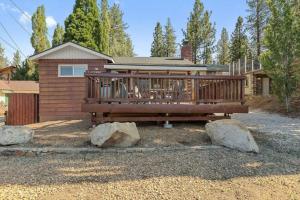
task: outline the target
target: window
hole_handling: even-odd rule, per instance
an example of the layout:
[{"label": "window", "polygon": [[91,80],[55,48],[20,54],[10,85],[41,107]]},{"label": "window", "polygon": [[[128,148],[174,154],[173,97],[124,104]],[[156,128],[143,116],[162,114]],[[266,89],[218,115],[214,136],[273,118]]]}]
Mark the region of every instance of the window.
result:
[{"label": "window", "polygon": [[75,65],[71,65],[65,64],[67,65],[59,65],[58,68],[58,76],[61,77],[84,77],[84,72],[87,70],[88,66],[86,65],[80,65],[82,64]]}]

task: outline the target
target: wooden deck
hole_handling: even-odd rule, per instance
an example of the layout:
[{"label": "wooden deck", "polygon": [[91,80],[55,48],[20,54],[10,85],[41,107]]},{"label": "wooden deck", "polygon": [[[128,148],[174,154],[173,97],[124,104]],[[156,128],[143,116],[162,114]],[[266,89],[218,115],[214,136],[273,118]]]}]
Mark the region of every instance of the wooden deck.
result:
[{"label": "wooden deck", "polygon": [[231,113],[248,113],[248,107],[244,105],[244,76],[229,76],[201,75],[196,76],[192,75],[164,75],[132,74],[103,73],[96,71],[87,71],[85,75],[87,79],[87,90],[85,102],[82,106],[82,111],[91,113],[93,122],[98,123],[118,121],[120,122],[129,121],[190,121],[213,120],[224,118],[228,118]]}]

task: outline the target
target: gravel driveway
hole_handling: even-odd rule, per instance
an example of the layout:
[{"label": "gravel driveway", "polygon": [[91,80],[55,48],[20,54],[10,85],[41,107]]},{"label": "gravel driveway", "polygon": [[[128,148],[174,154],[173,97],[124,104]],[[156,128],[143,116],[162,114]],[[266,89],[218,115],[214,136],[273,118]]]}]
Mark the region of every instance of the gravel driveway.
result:
[{"label": "gravel driveway", "polygon": [[269,145],[273,148],[280,152],[286,152],[300,154],[300,118],[292,118],[272,113],[263,112],[259,110],[254,110],[247,114],[234,114],[232,118],[240,121],[249,127],[254,133],[255,139],[259,142],[265,145]]},{"label": "gravel driveway", "polygon": [[224,148],[212,150],[190,150],[170,152],[104,154],[56,155],[47,155],[35,157],[0,157],[0,199],[122,199],[254,199],[300,199],[300,158],[292,154],[275,152],[271,149],[261,146],[262,154],[242,153]]}]

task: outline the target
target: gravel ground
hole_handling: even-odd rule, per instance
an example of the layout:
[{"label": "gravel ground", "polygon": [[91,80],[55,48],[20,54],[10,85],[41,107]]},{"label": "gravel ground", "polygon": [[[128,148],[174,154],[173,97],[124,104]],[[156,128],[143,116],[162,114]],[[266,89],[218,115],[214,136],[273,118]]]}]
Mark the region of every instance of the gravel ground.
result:
[{"label": "gravel ground", "polygon": [[234,114],[232,118],[240,121],[246,125],[252,130],[256,140],[261,143],[265,145],[269,145],[276,150],[280,152],[286,152],[300,154],[300,118],[292,118],[272,113],[269,113],[258,110],[254,110],[247,114]]},{"label": "gravel ground", "polygon": [[[22,146],[29,147],[87,147],[91,146],[89,137],[89,133],[92,129],[89,129],[90,125],[89,121],[74,120],[70,121],[60,121],[46,122],[30,125],[28,126],[35,130],[35,133],[33,142]],[[166,129],[162,128],[162,125],[155,125],[151,124],[138,124],[138,128],[141,138],[141,140],[137,146],[138,147],[155,147],[178,146],[192,146],[204,144],[211,144],[210,140],[205,132],[203,123],[180,123],[174,124],[174,129]]]},{"label": "gravel ground", "polygon": [[283,199],[300,199],[300,158],[292,154],[274,152],[271,148],[261,146],[262,154],[242,153],[224,148],[212,150],[192,150],[169,152],[139,153],[68,155],[47,155],[35,157],[0,157],[0,199],[122,199]]}]

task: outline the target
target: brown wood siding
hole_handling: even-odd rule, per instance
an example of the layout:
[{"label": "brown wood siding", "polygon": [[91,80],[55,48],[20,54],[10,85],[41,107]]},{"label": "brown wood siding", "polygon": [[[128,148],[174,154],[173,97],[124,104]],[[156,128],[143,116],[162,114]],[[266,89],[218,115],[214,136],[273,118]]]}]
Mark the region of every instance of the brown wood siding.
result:
[{"label": "brown wood siding", "polygon": [[107,60],[93,59],[86,59],[88,60],[80,59],[51,59],[47,60],[39,60],[39,66],[40,100],[40,121],[59,120],[80,119],[84,119],[90,116],[86,113],[81,112],[81,105],[84,101],[86,93],[86,82],[85,78],[67,77],[58,77],[58,64],[87,64],[89,70],[97,70],[104,71],[104,65],[107,64]]},{"label": "brown wood siding", "polygon": [[29,94],[13,93],[9,95],[8,111],[6,117],[6,122],[4,122],[8,125],[24,125],[36,123],[38,122],[38,112],[39,114],[38,101],[39,101],[38,94]]}]

